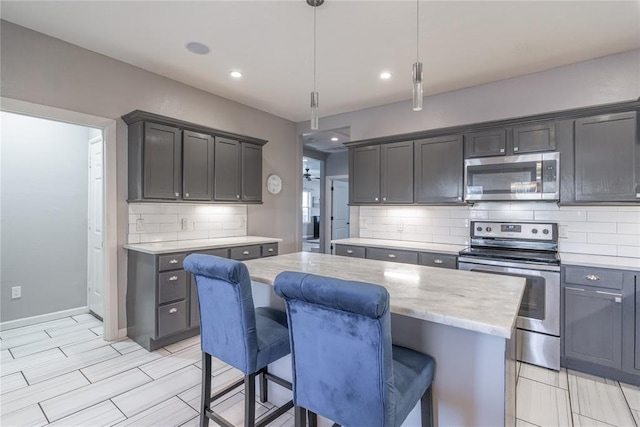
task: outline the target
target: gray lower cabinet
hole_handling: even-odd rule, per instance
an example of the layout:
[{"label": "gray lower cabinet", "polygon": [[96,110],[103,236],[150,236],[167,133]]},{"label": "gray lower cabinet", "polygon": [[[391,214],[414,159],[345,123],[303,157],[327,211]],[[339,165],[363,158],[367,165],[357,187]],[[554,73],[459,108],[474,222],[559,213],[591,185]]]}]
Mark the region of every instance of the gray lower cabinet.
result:
[{"label": "gray lower cabinet", "polygon": [[507,132],[506,128],[498,128],[477,132],[468,133],[464,135],[464,140],[465,158],[496,156],[506,155],[507,146]]},{"label": "gray lower cabinet", "polygon": [[383,261],[387,261],[410,264],[418,264],[418,253],[414,251],[380,248],[373,248],[367,247],[365,251],[365,256],[367,259],[371,259]]},{"label": "gray lower cabinet", "polygon": [[365,247],[359,246],[343,245],[337,244],[335,247],[335,253],[336,255],[352,257],[357,258],[365,258]]},{"label": "gray lower cabinet", "polygon": [[269,243],[260,245],[202,250],[169,254],[157,255],[128,250],[128,277],[126,301],[127,325],[127,335],[149,351],[184,339],[199,334],[199,308],[194,277],[183,269],[183,262],[188,253],[200,253],[222,257],[247,260],[264,256],[278,255],[278,243]]},{"label": "gray lower cabinet", "polygon": [[416,203],[450,203],[463,202],[463,145],[462,136],[458,135],[437,137],[414,141],[414,191]]},{"label": "gray lower cabinet", "polygon": [[412,141],[387,144],[380,146],[381,170],[381,174],[380,178],[382,203],[390,204],[393,203],[406,204],[413,203],[414,199],[413,177],[413,167],[414,143]]},{"label": "gray lower cabinet", "polygon": [[214,196],[214,199],[218,201],[240,201],[241,197],[240,193],[241,189],[241,142],[226,138],[218,137],[215,140]]},{"label": "gray lower cabinet", "polygon": [[452,269],[457,269],[457,255],[450,255],[434,253],[419,252],[418,264],[420,265]]},{"label": "gray lower cabinet", "polygon": [[545,151],[552,151],[556,149],[555,126],[555,122],[547,122],[543,123],[515,126],[512,131],[512,154],[520,154]]},{"label": "gray lower cabinet", "polygon": [[209,135],[188,131],[183,131],[183,195],[184,200],[198,200],[209,201],[213,199],[214,167],[214,147],[213,138]]},{"label": "gray lower cabinet", "polygon": [[637,135],[637,112],[625,112],[622,113],[602,115],[575,120],[575,201],[580,202],[613,202],[636,201],[640,200],[640,141]]},{"label": "gray lower cabinet", "polygon": [[445,254],[434,252],[420,252],[411,250],[395,249],[338,244],[337,244],[335,246],[335,255],[360,258],[411,264],[443,268],[457,269],[457,255]]},{"label": "gray lower cabinet", "polygon": [[353,148],[349,150],[349,174],[350,178],[349,183],[350,187],[349,194],[351,204],[373,204],[380,203],[380,183],[381,179],[380,170],[380,145]]}]

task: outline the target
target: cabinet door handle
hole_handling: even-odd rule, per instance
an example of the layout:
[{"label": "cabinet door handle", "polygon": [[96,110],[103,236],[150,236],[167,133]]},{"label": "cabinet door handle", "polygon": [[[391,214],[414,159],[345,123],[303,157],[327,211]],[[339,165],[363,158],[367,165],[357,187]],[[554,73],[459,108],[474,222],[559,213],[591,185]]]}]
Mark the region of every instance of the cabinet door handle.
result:
[{"label": "cabinet door handle", "polygon": [[189,193],[185,193],[185,197],[189,198],[187,197],[189,197]]},{"label": "cabinet door handle", "polygon": [[596,293],[604,295],[609,295],[619,297],[623,296],[619,293],[608,292],[602,291],[596,291]]},{"label": "cabinet door handle", "polygon": [[375,201],[378,201],[380,199],[377,197],[376,196]]},{"label": "cabinet door handle", "polygon": [[178,276],[174,276],[176,275],[169,277],[169,279],[167,280],[172,281],[176,281],[178,280]]},{"label": "cabinet door handle", "polygon": [[353,254],[353,250],[348,249],[346,252],[348,253],[346,254]]},{"label": "cabinet door handle", "polygon": [[565,285],[565,289],[579,291],[585,291],[585,289],[572,287],[566,286]]},{"label": "cabinet door handle", "polygon": [[237,197],[239,200],[240,196],[241,195],[236,195],[236,199]]},{"label": "cabinet door handle", "polygon": [[171,308],[169,311],[170,314],[174,314],[178,312],[178,309],[176,308]]},{"label": "cabinet door handle", "polygon": [[514,152],[516,152],[520,149],[518,147],[514,147],[513,151],[514,149]]},{"label": "cabinet door handle", "polygon": [[176,259],[171,259],[169,262],[169,264],[177,264],[179,261]]},{"label": "cabinet door handle", "polygon": [[243,251],[243,255],[248,255],[251,253],[248,251]]},{"label": "cabinet door handle", "polygon": [[500,153],[504,153],[505,151],[505,149],[500,149]]},{"label": "cabinet door handle", "polygon": [[268,251],[269,252],[274,252],[274,249],[273,248],[269,248]]},{"label": "cabinet door handle", "polygon": [[179,197],[180,193],[176,192],[175,195],[175,197]]},{"label": "cabinet door handle", "polygon": [[585,279],[592,281],[596,281],[600,280],[600,277],[596,275],[592,274],[588,274],[590,275],[585,276]]},{"label": "cabinet door handle", "polygon": [[386,197],[385,197],[381,200],[386,201]]},{"label": "cabinet door handle", "polygon": [[437,264],[443,264],[443,260],[441,259],[436,258],[435,260],[434,258],[434,263]]},{"label": "cabinet door handle", "polygon": [[396,256],[395,254],[388,254],[388,257],[393,259],[397,257]]}]

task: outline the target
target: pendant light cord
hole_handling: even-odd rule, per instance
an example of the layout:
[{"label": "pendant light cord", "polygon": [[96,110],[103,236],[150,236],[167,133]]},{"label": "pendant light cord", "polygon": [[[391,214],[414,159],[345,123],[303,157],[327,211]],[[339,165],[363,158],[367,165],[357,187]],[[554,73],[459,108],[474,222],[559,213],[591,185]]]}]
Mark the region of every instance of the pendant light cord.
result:
[{"label": "pendant light cord", "polygon": [[417,45],[416,58],[416,62],[419,62],[419,58],[420,38],[420,27],[419,23],[420,15],[420,10],[419,6],[420,0],[416,0],[416,9],[417,11],[416,15],[417,19],[416,23],[417,33]]},{"label": "pendant light cord", "polygon": [[317,6],[314,6],[314,39],[313,37],[314,42],[313,55],[314,55],[313,64],[313,91],[316,92],[316,55],[317,57],[316,50],[316,41],[317,37],[316,22],[316,14]]}]

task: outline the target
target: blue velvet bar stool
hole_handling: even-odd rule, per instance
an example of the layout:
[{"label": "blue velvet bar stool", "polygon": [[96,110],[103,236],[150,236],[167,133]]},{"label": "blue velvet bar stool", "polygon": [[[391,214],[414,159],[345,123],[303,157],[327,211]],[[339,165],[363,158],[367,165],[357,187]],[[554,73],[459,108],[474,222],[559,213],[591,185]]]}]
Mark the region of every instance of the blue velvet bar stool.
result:
[{"label": "blue velvet bar stool", "polygon": [[[195,276],[200,312],[201,343],[202,351],[202,392],[200,414],[200,427],[207,427],[210,419],[223,426],[234,427],[230,422],[211,410],[210,406],[212,402],[243,384],[245,392],[245,427],[258,427],[266,425],[293,407],[291,400],[273,412],[259,420],[255,420],[255,377],[260,374],[260,397],[262,402],[267,402],[267,379],[291,390],[291,383],[268,372],[267,366],[290,353],[290,348],[286,316],[285,312],[265,307],[254,308],[250,278],[247,268],[243,263],[210,255],[192,254],[185,258],[183,266],[186,270]],[[243,372],[245,377],[225,389],[211,396],[211,355]]]},{"label": "blue velvet bar stool", "polygon": [[422,426],[433,426],[431,384],[434,376],[435,360],[431,357],[404,347],[392,345],[389,295],[385,288],[374,284],[349,281],[295,272],[283,272],[277,276],[274,284],[276,294],[285,299],[289,329],[293,370],[293,399],[295,404],[296,426],[305,425],[305,409],[309,414],[311,426],[316,423],[315,413],[347,427],[396,427],[401,425],[420,399],[421,405]]}]

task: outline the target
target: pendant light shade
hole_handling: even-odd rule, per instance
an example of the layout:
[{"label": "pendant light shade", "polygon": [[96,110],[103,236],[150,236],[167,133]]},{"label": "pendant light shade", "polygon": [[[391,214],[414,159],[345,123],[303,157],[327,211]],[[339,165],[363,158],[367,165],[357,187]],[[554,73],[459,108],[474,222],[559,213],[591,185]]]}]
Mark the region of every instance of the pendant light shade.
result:
[{"label": "pendant light shade", "polygon": [[318,93],[316,90],[316,59],[317,55],[316,42],[317,37],[316,24],[316,8],[324,3],[324,0],[306,0],[307,4],[314,8],[313,27],[313,91],[311,92],[310,105],[311,109],[310,126],[311,130],[318,130],[319,108],[319,98]]},{"label": "pendant light shade", "polygon": [[319,106],[318,97],[318,92],[314,91],[312,92],[311,93],[311,104],[310,102],[311,110],[311,130],[318,130],[318,117],[319,119],[318,110]]},{"label": "pendant light shade", "polygon": [[413,89],[413,106],[412,104],[413,111],[421,111],[423,108],[423,65],[419,58],[420,48],[419,50],[420,34],[420,25],[419,0],[416,0],[416,14],[417,18],[416,23],[417,34],[416,45],[416,61],[413,65],[412,77]]}]

